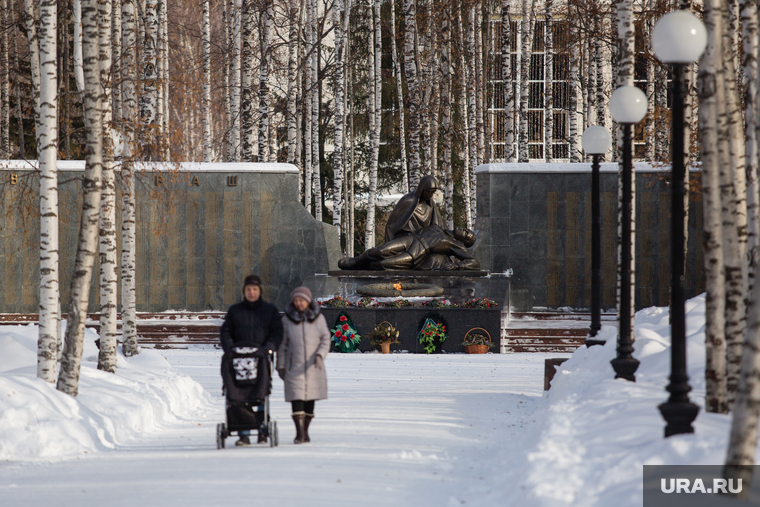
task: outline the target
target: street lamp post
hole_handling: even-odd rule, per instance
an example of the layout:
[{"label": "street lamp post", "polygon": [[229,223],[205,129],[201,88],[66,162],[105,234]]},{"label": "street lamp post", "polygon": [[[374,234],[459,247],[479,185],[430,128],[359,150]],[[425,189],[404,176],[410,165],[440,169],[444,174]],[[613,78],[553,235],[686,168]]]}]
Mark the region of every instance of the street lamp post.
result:
[{"label": "street lamp post", "polygon": [[611,363],[616,373],[615,378],[623,378],[630,381],[635,381],[635,372],[640,362],[633,357],[633,338],[631,334],[631,267],[632,260],[631,227],[632,190],[631,185],[633,167],[632,158],[632,127],[643,119],[647,111],[647,100],[645,94],[636,86],[622,86],[615,90],[610,99],[609,108],[613,119],[621,125],[623,133],[622,162],[623,166],[622,183],[622,206],[620,276],[620,305],[617,356]]},{"label": "street lamp post", "polygon": [[684,182],[686,168],[684,162],[684,84],[682,78],[684,67],[698,59],[706,47],[707,33],[701,21],[688,11],[675,11],[665,15],[656,23],[652,35],[652,44],[655,54],[662,62],[672,65],[672,112],[671,145],[672,149],[671,216],[671,367],[670,383],[666,388],[670,394],[668,401],[658,407],[666,421],[665,436],[694,432],[692,424],[700,408],[689,400],[688,393],[691,389],[686,368],[686,334],[684,282],[685,253],[684,248],[684,200],[686,193]]},{"label": "street lamp post", "polygon": [[595,339],[601,327],[602,276],[601,263],[602,250],[601,241],[601,214],[600,191],[600,157],[611,148],[611,138],[607,129],[601,126],[591,126],[584,131],[582,138],[582,145],[585,152],[592,155],[592,227],[591,308],[591,324],[588,336],[585,342],[586,347],[605,344],[603,340]]}]

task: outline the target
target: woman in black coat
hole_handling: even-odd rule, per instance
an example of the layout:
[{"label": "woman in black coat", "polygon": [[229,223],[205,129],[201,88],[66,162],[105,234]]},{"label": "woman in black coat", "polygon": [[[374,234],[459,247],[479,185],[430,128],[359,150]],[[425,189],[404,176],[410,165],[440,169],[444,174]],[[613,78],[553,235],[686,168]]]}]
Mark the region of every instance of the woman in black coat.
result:
[{"label": "woman in black coat", "polygon": [[[246,386],[237,386],[232,378],[231,353],[233,348],[242,346],[258,348],[270,354],[279,348],[283,338],[283,327],[279,312],[275,306],[262,300],[261,279],[256,275],[250,275],[245,279],[243,290],[244,300],[229,307],[220,331],[220,339],[224,354],[222,361],[222,373],[227,399],[233,402],[259,402],[270,393],[270,382],[271,374],[268,370],[268,361],[266,361],[266,380],[256,385]],[[235,445],[250,445],[249,431],[244,430],[239,432],[240,439]],[[259,442],[266,441],[265,433],[259,431]],[[265,420],[258,423],[264,424]]]}]

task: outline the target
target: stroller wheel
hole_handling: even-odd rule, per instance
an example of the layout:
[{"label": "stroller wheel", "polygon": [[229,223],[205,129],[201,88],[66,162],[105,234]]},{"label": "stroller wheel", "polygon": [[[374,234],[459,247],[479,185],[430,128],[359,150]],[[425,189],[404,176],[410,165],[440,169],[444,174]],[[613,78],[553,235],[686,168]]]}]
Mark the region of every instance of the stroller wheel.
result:
[{"label": "stroller wheel", "polygon": [[226,432],[226,427],[225,423],[217,423],[216,435],[217,449],[221,449],[225,448],[225,440],[227,435]]},{"label": "stroller wheel", "polygon": [[277,430],[277,426],[276,421],[270,421],[268,425],[268,432],[270,447],[274,447],[278,445]]},{"label": "stroller wheel", "polygon": [[273,420],[273,437],[274,445],[276,448],[279,444],[279,437],[278,433],[277,422]]}]

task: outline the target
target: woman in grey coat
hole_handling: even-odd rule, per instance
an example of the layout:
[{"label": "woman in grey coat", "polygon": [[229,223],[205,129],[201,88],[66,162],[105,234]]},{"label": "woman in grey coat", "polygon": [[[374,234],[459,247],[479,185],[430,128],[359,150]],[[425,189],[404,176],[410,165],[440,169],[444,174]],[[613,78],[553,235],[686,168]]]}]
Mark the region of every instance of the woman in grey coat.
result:
[{"label": "woman in grey coat", "polygon": [[323,315],[321,315],[318,303],[313,300],[310,290],[305,287],[298,287],[291,292],[291,301],[286,307],[283,319],[283,340],[277,354],[277,371],[284,384],[285,400],[292,403],[292,416],[296,429],[294,443],[298,444],[311,441],[308,434],[309,425],[314,416],[314,401],[327,398],[327,380],[324,362],[330,347],[330,333]]}]

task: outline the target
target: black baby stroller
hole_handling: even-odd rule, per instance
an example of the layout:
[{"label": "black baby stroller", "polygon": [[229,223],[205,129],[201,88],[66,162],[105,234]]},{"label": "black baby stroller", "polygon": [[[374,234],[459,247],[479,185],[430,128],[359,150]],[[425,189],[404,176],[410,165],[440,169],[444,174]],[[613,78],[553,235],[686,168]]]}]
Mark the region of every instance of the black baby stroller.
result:
[{"label": "black baby stroller", "polygon": [[236,346],[230,353],[223,356],[221,370],[223,381],[223,388],[226,400],[226,423],[218,423],[216,433],[217,449],[225,448],[225,438],[242,431],[258,431],[260,443],[268,441],[271,448],[278,445],[278,436],[277,423],[270,418],[269,399],[271,392],[273,364],[273,355],[257,346]]}]

